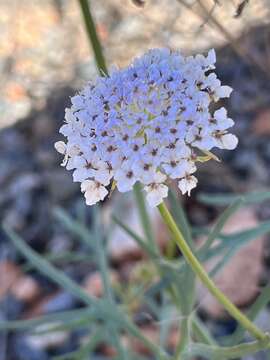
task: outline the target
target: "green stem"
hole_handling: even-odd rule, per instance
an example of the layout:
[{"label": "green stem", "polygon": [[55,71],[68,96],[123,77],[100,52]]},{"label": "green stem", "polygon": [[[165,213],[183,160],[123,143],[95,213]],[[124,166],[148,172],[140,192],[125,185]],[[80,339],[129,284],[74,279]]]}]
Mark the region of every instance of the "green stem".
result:
[{"label": "green stem", "polygon": [[90,45],[93,50],[95,56],[95,60],[100,74],[102,76],[109,74],[108,73],[105,60],[102,49],[101,44],[98,37],[95,24],[90,9],[88,2],[88,0],[78,0],[79,2],[84,21],[87,34],[90,44]]},{"label": "green stem", "polygon": [[189,321],[188,317],[186,317],[182,319],[180,326],[180,340],[177,345],[175,352],[174,359],[176,360],[181,359],[181,354],[185,349],[188,343],[189,339]]},{"label": "green stem", "polygon": [[[252,304],[247,313],[247,315],[250,320],[254,320],[260,311],[265,307],[266,307],[270,300],[270,286],[265,286],[267,287],[263,288],[261,294],[257,297],[256,301]],[[222,339],[222,344],[227,345],[235,345],[243,340],[244,334],[244,330],[242,326],[240,325],[239,324],[234,333],[223,338]]]},{"label": "green stem", "polygon": [[215,339],[213,338],[205,324],[198,318],[196,314],[195,313],[192,317],[192,329],[196,340],[199,342],[209,345],[217,346],[218,345]]},{"label": "green stem", "polygon": [[214,283],[209,277],[207,273],[203,267],[194,255],[185,240],[181,232],[178,228],[175,222],[165,204],[161,203],[158,207],[160,213],[165,223],[173,235],[173,238],[176,243],[184,256],[186,260],[190,265],[193,270],[214,297],[221,303],[231,316],[235,319],[247,330],[256,338],[260,340],[264,340],[269,337],[265,334],[255,325],[226,297],[221,290],[218,289]]},{"label": "green stem", "polygon": [[233,359],[241,357],[269,348],[269,336],[266,336],[264,340],[261,340],[229,347],[210,346],[208,345],[197,343],[191,345],[189,350],[184,353],[184,358],[188,358],[196,356],[202,356],[203,358],[220,360],[221,359]]},{"label": "green stem", "polygon": [[[133,238],[146,253],[152,261],[155,266],[160,274],[161,278],[163,278],[169,274],[173,275],[168,278],[169,283],[168,286],[168,292],[173,301],[176,306],[181,312],[182,315],[188,316],[192,310],[193,302],[194,301],[190,301],[190,297],[186,297],[186,288],[185,291],[182,287],[182,283],[178,277],[182,275],[179,267],[175,268],[169,268],[167,263],[162,262],[162,258],[154,252],[148,242],[139,237],[133,230],[123,223],[117,218],[113,215],[113,220],[132,238]],[[210,345],[216,345],[216,343],[209,333],[206,328],[199,320],[195,314],[191,316],[192,329],[198,341],[206,343]],[[180,326],[187,326],[187,323],[182,324],[182,321]],[[183,343],[182,336],[178,343]],[[181,351],[183,347],[179,345]],[[178,294],[182,294],[179,298]],[[181,334],[183,331],[181,328]],[[192,281],[193,286],[194,281]]]}]

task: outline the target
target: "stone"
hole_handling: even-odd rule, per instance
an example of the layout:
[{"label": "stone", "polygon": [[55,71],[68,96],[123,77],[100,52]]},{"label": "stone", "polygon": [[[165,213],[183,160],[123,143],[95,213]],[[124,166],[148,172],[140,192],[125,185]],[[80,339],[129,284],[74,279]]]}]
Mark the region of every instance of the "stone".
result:
[{"label": "stone", "polygon": [[264,109],[259,112],[254,120],[252,128],[256,135],[260,136],[264,136],[270,135],[270,110],[269,108],[265,108],[267,109]]},{"label": "stone", "polygon": [[[262,262],[265,238],[261,236],[245,245],[230,259],[224,267],[214,278],[215,283],[236,306],[240,307],[244,307],[248,305],[255,299],[259,292],[259,283],[261,275],[263,271],[263,266]],[[259,225],[254,209],[250,208],[242,208],[232,216],[223,228],[223,234],[230,234],[240,232]],[[204,309],[207,313],[216,318],[224,318],[227,314],[223,308],[200,282],[198,285],[198,302],[200,307]],[[216,257],[205,264],[206,271],[210,271],[220,259],[220,257]]]},{"label": "stone", "polygon": [[263,308],[256,317],[254,323],[263,331],[269,333],[270,329],[270,313],[268,308]]},{"label": "stone", "polygon": [[44,296],[38,298],[38,300],[33,303],[31,307],[25,311],[24,316],[25,318],[30,319],[34,317],[38,317],[47,314],[49,314],[60,311],[65,311],[70,310],[75,308],[77,304],[76,299],[70,294],[64,291],[57,291],[59,292],[54,292]]},{"label": "stone", "polygon": [[1,312],[3,312],[7,320],[18,320],[24,310],[24,303],[21,301],[15,298],[12,294],[8,293],[5,297],[1,299],[0,304],[0,308]]},{"label": "stone", "polygon": [[12,359],[21,360],[49,360],[49,357],[44,350],[40,349],[34,348],[29,343],[26,336],[19,335],[14,337],[11,341],[11,357]]},{"label": "stone", "polygon": [[169,349],[175,350],[180,340],[180,331],[178,327],[172,327],[169,334],[167,342],[168,342],[168,345]]},{"label": "stone", "polygon": [[44,314],[53,313],[59,311],[66,311],[71,309],[75,306],[76,302],[76,300],[73,295],[69,293],[64,291],[60,291],[60,292],[51,297],[45,302],[43,303],[42,307],[42,311]]},{"label": "stone", "polygon": [[26,275],[21,272],[20,268],[10,261],[6,260],[0,262],[0,273],[5,275],[0,277],[0,299],[2,299],[9,293],[19,301],[26,303],[32,302],[34,300],[41,294],[41,290],[38,284],[34,278],[29,275]]},{"label": "stone", "polygon": [[[86,291],[89,295],[97,297],[101,297],[102,296],[104,292],[102,280],[100,272],[96,271],[97,272],[92,273],[87,276],[83,282],[83,286]],[[111,285],[113,288],[113,285],[119,281],[119,276],[117,272],[111,270],[110,273],[110,279]]]},{"label": "stone", "polygon": [[[0,334],[0,350],[1,348],[0,355],[0,360],[7,360],[7,342],[8,336],[7,332],[1,331]],[[0,322],[3,322],[7,320],[7,318],[1,308],[0,311]]]},{"label": "stone", "polygon": [[25,226],[25,217],[17,211],[16,207],[11,207],[13,208],[8,209],[5,214],[3,218],[3,223],[11,228],[15,231],[18,232],[22,230]]},{"label": "stone", "polygon": [[18,266],[17,266],[12,262],[8,260],[4,260],[0,262],[0,274],[2,275],[0,278],[0,299],[2,299],[14,284],[19,277],[21,276],[21,272]]},{"label": "stone", "polygon": [[25,303],[32,303],[41,293],[41,289],[37,281],[32,277],[28,275],[26,275],[19,277],[19,278],[12,286],[10,290],[13,295],[19,300]]},{"label": "stone", "polygon": [[59,233],[61,234],[56,234],[51,238],[49,243],[48,246],[48,251],[52,252],[53,253],[59,253],[67,251],[70,251],[72,246],[71,238],[66,234],[63,234]]},{"label": "stone", "polygon": [[[103,344],[101,344],[100,351],[103,355],[105,355],[106,358],[113,358],[117,357],[117,350],[111,345],[107,343]],[[99,359],[101,360],[103,358]]]},{"label": "stone", "polygon": [[[108,245],[108,252],[110,256],[113,261],[118,262],[126,261],[132,259],[138,259],[142,257],[142,251],[137,244],[125,231],[120,228],[120,226],[116,225],[110,237]],[[115,208],[115,214],[117,214],[117,218],[121,219],[122,223],[127,223],[129,227],[138,233],[139,236],[142,236],[143,234],[139,219],[133,202],[131,198],[127,195],[122,203],[120,208]],[[116,202],[117,198],[119,201],[119,195],[115,193],[115,196],[112,200],[112,207],[114,203],[117,206]],[[107,216],[110,222],[111,214],[111,207],[107,207],[109,213]]]},{"label": "stone", "polygon": [[11,198],[15,199],[18,195],[20,193],[28,192],[39,187],[41,185],[42,181],[41,176],[37,174],[31,172],[27,172],[22,174],[15,180],[17,181],[13,181],[9,189],[10,194]]},{"label": "stone", "polygon": [[47,184],[50,195],[58,202],[70,199],[75,196],[75,195],[79,190],[78,184],[73,182],[71,174],[59,166],[58,168],[49,170],[44,172],[44,178]]},{"label": "stone", "polygon": [[[116,262],[123,262],[140,259],[146,255],[135,240],[124,231],[120,226],[116,225],[109,240],[108,248],[111,259]],[[111,213],[112,209],[118,218],[144,240],[144,232],[140,220],[134,197],[128,194],[125,196],[116,193],[108,211],[106,218],[110,219],[112,214]],[[151,221],[156,241],[160,248],[164,249],[170,237],[162,222],[159,214],[157,210],[147,206],[148,213]],[[119,197],[123,197],[119,207]]]},{"label": "stone", "polygon": [[38,333],[29,335],[27,335],[25,340],[28,345],[32,348],[42,350],[52,349],[60,346],[65,343],[68,339],[70,334],[66,331],[59,330],[53,331],[54,327],[58,325],[57,323],[52,324],[51,322],[51,324],[47,324],[41,325],[36,328],[36,331],[43,332],[39,334]]},{"label": "stone", "polygon": [[[270,327],[270,314],[269,310],[266,308],[261,310],[254,321],[255,325],[265,332],[269,333]],[[268,360],[269,356],[268,355],[268,351],[260,351],[255,354],[243,357],[243,360]],[[253,340],[247,333],[247,338],[248,342]]]}]

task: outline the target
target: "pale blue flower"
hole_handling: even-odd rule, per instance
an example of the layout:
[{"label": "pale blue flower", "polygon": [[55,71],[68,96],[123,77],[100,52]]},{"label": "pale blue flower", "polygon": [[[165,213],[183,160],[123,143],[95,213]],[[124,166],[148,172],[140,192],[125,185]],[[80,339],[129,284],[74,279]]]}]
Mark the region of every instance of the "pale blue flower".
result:
[{"label": "pale blue flower", "polygon": [[197,185],[197,180],[194,175],[196,168],[195,162],[199,156],[215,147],[223,149],[233,149],[237,144],[237,138],[226,130],[235,124],[228,116],[225,108],[220,108],[212,114],[209,109],[211,102],[215,102],[224,97],[229,97],[232,89],[227,86],[223,86],[213,71],[216,59],[214,50],[210,50],[207,56],[184,57],[179,52],[166,49],[155,49],[134,60],[129,67],[122,69],[113,69],[107,77],[100,77],[94,82],[85,87],[81,92],[71,98],[71,107],[66,109],[65,122],[60,131],[67,139],[66,144],[62,142],[56,143],[56,149],[65,156],[62,166],[74,170],[73,179],[82,183],[81,188],[85,195],[87,204],[91,205],[105,198],[108,192],[106,188],[112,180],[120,192],[130,191],[137,181],[141,182],[144,186],[150,205],[156,206],[167,196],[168,188],[165,183],[167,178],[177,179],[180,192],[190,194],[191,189]]}]

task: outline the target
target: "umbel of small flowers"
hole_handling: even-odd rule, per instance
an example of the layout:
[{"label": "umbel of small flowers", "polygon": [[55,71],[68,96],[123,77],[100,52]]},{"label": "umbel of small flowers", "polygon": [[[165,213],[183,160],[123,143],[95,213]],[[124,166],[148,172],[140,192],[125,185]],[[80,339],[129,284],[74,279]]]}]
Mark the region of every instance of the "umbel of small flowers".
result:
[{"label": "umbel of small flowers", "polygon": [[107,185],[111,184],[121,192],[130,191],[136,182],[142,183],[147,194],[147,200],[151,206],[158,206],[168,194],[167,179],[177,179],[179,189],[183,194],[188,193],[197,185],[196,172],[196,163],[204,153],[209,155],[212,148],[234,150],[238,141],[235,135],[228,133],[228,129],[235,124],[228,116],[224,106],[213,112],[209,109],[211,103],[230,96],[232,89],[227,86],[223,86],[213,71],[216,59],[214,50],[210,50],[207,56],[200,55],[185,57],[178,52],[167,49],[153,49],[133,61],[131,65],[124,69],[111,71],[109,76],[97,78],[95,82],[89,84],[71,99],[72,106],[65,111],[65,123],[59,130],[66,138],[66,143],[60,141],[55,144],[56,150],[65,156],[62,165],[73,171],[73,179],[80,183],[88,205],[92,205],[104,199],[108,193]]}]

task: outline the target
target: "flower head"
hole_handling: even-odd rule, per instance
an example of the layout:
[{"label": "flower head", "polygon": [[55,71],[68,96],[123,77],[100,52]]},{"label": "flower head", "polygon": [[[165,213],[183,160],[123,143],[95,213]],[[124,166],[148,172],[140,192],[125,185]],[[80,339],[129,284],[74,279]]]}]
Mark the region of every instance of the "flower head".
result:
[{"label": "flower head", "polygon": [[212,102],[217,102],[220,98],[229,97],[232,89],[222,85],[213,71],[216,59],[214,50],[210,50],[207,56],[184,57],[179,52],[166,49],[155,49],[136,59],[128,68],[112,71],[108,77],[99,77],[95,82],[88,85],[77,95],[71,98],[72,105],[66,112],[65,118],[66,122],[59,131],[67,138],[66,144],[58,141],[54,147],[64,156],[63,166],[73,170],[73,180],[81,182],[81,188],[85,195],[87,204],[91,205],[105,198],[108,193],[106,186],[113,182],[120,192],[129,192],[137,181],[144,185],[150,205],[157,206],[167,195],[166,178],[177,179],[179,188],[183,194],[188,193],[198,184],[194,175],[200,152],[207,153],[214,147],[231,150],[235,148],[238,141],[236,137],[228,132],[228,128],[233,127],[234,121],[227,117],[227,112],[223,107],[211,113],[209,107]]}]

